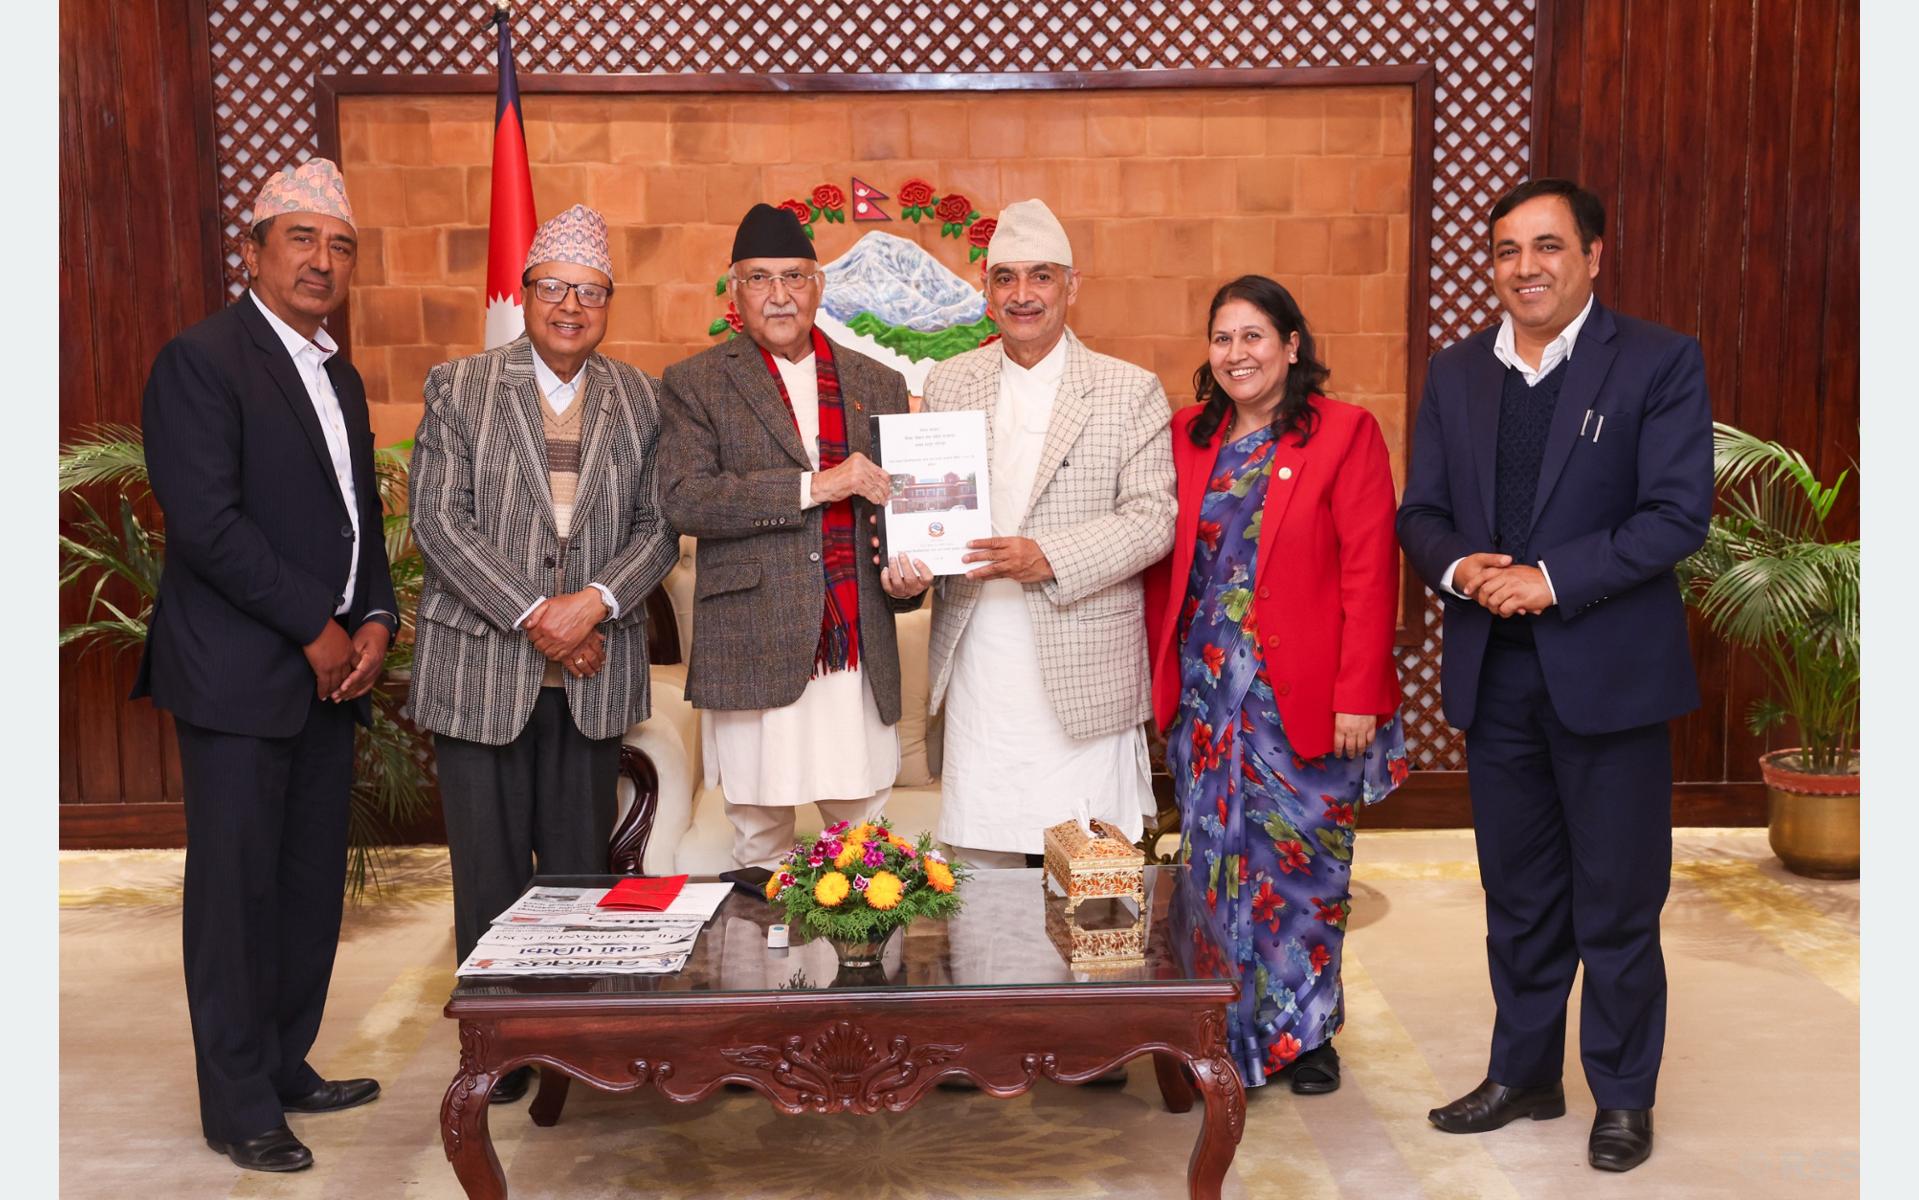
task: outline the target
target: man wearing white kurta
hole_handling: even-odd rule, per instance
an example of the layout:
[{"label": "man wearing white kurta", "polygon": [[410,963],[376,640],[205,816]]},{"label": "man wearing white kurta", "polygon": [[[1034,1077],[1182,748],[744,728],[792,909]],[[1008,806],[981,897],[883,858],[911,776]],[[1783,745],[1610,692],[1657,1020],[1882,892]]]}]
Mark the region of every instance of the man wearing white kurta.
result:
[{"label": "man wearing white kurta", "polygon": [[662,503],[675,527],[698,538],[689,697],[701,713],[707,782],[719,784],[735,834],[733,854],[740,869],[765,871],[792,848],[797,806],[816,802],[825,821],[861,821],[880,814],[898,769],[899,669],[892,613],[917,606],[918,600],[891,601],[880,589],[880,567],[856,546],[873,504],[886,501],[891,480],[871,459],[870,415],[907,411],[906,384],[899,374],[823,337],[813,325],[824,282],[810,241],[790,212],[757,204],[740,225],[727,284],[745,333],[666,370],[662,398]]},{"label": "man wearing white kurta", "polygon": [[[1065,326],[1079,283],[1065,231],[1042,202],[1028,199],[1005,208],[987,251],[987,304],[1001,331],[1001,341],[939,364],[927,378],[927,411],[984,411],[989,417],[989,476],[995,537],[969,543],[969,574],[939,578],[930,647],[931,710],[945,712],[941,818],[936,835],[976,867],[1025,866],[1051,824],[1082,816],[1106,819],[1136,839],[1154,808],[1144,727],[1151,711],[1139,572],[1168,553],[1176,508],[1167,397],[1153,373],[1087,349]],[[914,595],[924,585],[888,566],[881,579],[891,596]]]}]

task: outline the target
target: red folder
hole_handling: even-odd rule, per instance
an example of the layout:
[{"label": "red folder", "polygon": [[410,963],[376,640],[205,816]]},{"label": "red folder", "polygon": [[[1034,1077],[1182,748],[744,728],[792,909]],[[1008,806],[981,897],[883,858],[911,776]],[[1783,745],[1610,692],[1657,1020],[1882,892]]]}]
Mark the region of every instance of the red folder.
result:
[{"label": "red folder", "polygon": [[621,880],[598,902],[598,908],[633,911],[664,911],[677,897],[689,877],[685,874],[668,877],[632,877]]}]

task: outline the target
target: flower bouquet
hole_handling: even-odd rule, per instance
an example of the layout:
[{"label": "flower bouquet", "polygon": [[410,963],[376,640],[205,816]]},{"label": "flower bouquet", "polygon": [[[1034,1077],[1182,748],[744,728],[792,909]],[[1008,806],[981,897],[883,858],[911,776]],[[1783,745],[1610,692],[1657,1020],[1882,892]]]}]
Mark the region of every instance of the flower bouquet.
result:
[{"label": "flower bouquet", "polygon": [[884,819],[855,826],[843,821],[827,827],[818,837],[801,839],[766,884],[767,899],[783,903],[788,923],[833,942],[843,967],[877,965],[882,949],[893,933],[919,917],[949,918],[960,909],[959,885],[969,876],[962,864],[950,863],[932,844],[931,834],[922,834],[916,843],[896,835]]}]

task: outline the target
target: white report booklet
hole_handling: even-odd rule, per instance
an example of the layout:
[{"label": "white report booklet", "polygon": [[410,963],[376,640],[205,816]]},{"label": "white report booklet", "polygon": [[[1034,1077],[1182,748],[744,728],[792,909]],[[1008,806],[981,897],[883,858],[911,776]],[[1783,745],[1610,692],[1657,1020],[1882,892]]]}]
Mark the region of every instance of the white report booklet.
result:
[{"label": "white report booklet", "polygon": [[935,575],[961,575],[978,564],[961,563],[969,540],[993,537],[986,443],[986,413],[975,411],[952,413],[912,413],[875,416],[873,420],[879,464],[891,475],[892,491],[884,516],[886,556],[904,554],[923,561]]}]

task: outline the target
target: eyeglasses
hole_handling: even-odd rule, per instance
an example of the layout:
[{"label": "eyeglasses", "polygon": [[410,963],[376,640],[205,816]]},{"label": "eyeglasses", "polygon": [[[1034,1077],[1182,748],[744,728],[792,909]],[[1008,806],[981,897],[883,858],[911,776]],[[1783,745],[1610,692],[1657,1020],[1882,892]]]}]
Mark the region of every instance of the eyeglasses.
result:
[{"label": "eyeglasses", "polygon": [[581,306],[589,308],[600,308],[608,304],[613,288],[590,283],[571,283],[552,277],[543,277],[532,282],[532,289],[539,300],[551,304],[558,304],[564,301],[569,291],[574,292]]},{"label": "eyeglasses", "polygon": [[788,292],[795,292],[807,286],[820,277],[818,272],[810,272],[797,269],[790,269],[776,274],[763,271],[753,271],[745,275],[733,275],[734,280],[749,294],[762,294],[768,292],[776,280],[782,284]]}]

